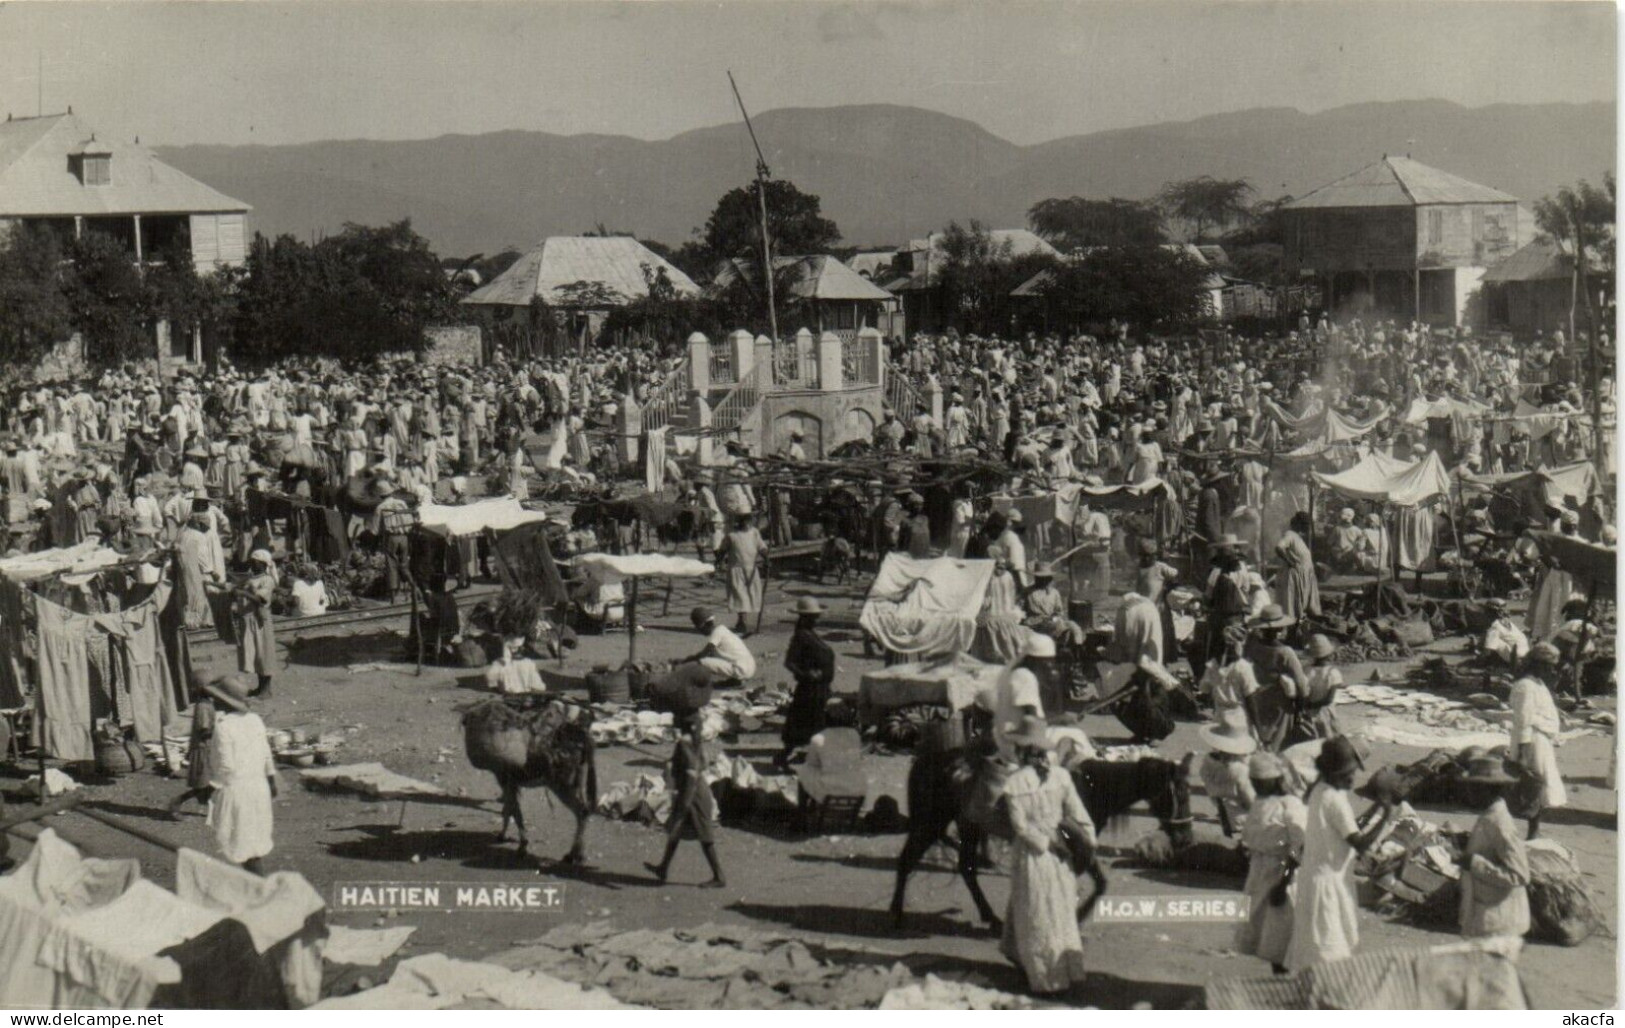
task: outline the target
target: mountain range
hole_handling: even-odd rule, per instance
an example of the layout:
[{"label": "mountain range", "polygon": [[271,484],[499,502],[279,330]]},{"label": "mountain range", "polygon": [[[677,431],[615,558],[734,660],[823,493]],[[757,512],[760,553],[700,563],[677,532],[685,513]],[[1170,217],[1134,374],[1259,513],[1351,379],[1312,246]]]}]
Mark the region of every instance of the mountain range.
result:
[{"label": "mountain range", "polygon": [[[967,120],[915,107],[880,105],[777,109],[753,119],[771,173],[822,197],[824,213],[836,220],[848,245],[898,245],[956,220],[979,219],[995,228],[1025,225],[1025,210],[1037,200],[1058,196],[1146,198],[1170,181],[1201,175],[1248,179],[1265,199],[1306,193],[1389,153],[1407,153],[1422,162],[1532,201],[1582,177],[1597,182],[1615,163],[1614,103],[1509,105],[1468,108],[1438,99],[1360,104],[1309,114],[1290,108],[1266,108],[1016,145]],[[377,224],[405,217],[445,256],[526,248],[551,234],[580,234],[600,226],[677,246],[702,224],[721,193],[751,181],[755,158],[742,124],[727,124],[689,131],[666,140],[512,131],[405,141],[347,140],[271,146],[194,145],[159,149],[162,159],[253,207],[253,230],[306,237],[336,231],[346,222]]]}]

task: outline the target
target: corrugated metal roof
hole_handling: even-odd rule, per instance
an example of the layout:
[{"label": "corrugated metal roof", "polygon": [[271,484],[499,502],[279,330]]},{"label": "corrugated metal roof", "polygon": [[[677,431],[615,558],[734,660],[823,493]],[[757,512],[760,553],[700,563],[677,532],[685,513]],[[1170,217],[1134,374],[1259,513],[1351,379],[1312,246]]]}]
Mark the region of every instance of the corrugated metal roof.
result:
[{"label": "corrugated metal roof", "polygon": [[[785,255],[774,258],[775,269],[780,272],[790,269],[788,290],[791,295],[805,299],[883,302],[894,299],[892,294],[859,275],[833,256],[824,255],[794,256]],[[723,288],[742,278],[754,283],[760,280],[759,263],[742,259],[732,259],[720,263],[710,284],[713,291]],[[775,275],[776,282],[782,282],[785,276]]]},{"label": "corrugated metal roof", "polygon": [[[73,114],[0,121],[0,216],[49,216],[227,212],[247,212],[251,206],[219,192],[159,160],[151,151],[141,146],[99,139],[92,142],[93,133]],[[69,157],[87,152],[110,154],[110,183],[85,186],[71,168]]]},{"label": "corrugated metal roof", "polygon": [[884,301],[894,299],[891,294],[860,275],[832,256],[820,255],[800,259],[800,267],[805,269],[790,290],[794,295],[821,300]]},{"label": "corrugated metal roof", "polygon": [[1516,203],[1516,198],[1499,190],[1472,182],[1406,157],[1387,156],[1289,203],[1287,209],[1345,208],[1352,207],[1393,207],[1469,203]]},{"label": "corrugated metal roof", "polygon": [[566,301],[569,295],[559,293],[559,288],[583,282],[603,286],[628,301],[649,295],[642,267],[648,264],[653,271],[664,268],[678,295],[697,296],[701,290],[688,276],[632,237],[558,237],[551,237],[516,261],[508,270],[464,299],[463,303],[529,305],[533,296],[541,296],[545,303],[556,304]]},{"label": "corrugated metal roof", "polygon": [[1552,240],[1537,240],[1526,245],[1496,264],[1487,269],[1482,278],[1482,282],[1525,282],[1570,279],[1573,273],[1573,260]]}]

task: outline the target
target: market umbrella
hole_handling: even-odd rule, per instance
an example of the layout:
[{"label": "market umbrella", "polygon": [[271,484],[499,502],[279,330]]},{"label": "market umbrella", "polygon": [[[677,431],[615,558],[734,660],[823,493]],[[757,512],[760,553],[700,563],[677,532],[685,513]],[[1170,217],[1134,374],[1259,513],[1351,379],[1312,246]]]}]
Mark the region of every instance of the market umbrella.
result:
[{"label": "market umbrella", "polygon": [[596,568],[608,571],[629,581],[627,600],[627,624],[629,643],[628,664],[636,658],[636,610],[639,580],[645,576],[676,577],[695,577],[713,574],[714,565],[689,558],[658,554],[621,554],[589,553],[574,557],[573,564],[579,568]]}]

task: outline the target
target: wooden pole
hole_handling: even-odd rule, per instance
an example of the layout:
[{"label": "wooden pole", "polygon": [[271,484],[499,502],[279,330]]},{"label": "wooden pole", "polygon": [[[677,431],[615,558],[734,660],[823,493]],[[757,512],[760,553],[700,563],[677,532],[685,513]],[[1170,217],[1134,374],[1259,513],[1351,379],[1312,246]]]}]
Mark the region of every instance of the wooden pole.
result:
[{"label": "wooden pole", "polygon": [[628,659],[628,664],[635,662],[637,653],[637,625],[636,614],[639,580],[637,576],[629,578],[630,586],[627,605],[627,629],[629,638]]}]

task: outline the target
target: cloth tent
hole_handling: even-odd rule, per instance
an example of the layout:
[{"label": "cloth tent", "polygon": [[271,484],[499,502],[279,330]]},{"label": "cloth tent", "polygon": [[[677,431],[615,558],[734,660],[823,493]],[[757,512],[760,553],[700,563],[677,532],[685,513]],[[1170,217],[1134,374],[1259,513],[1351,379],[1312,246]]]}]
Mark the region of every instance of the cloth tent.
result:
[{"label": "cloth tent", "polygon": [[918,559],[896,552],[886,555],[874,579],[860,615],[860,625],[889,651],[905,654],[936,655],[960,653],[970,649],[975,637],[977,622],[992,577],[994,562],[990,560],[959,560],[951,558]]},{"label": "cloth tent", "polygon": [[318,1000],[322,978],[321,948],[327,934],[325,901],[300,874],[281,870],[263,878],[191,849],[178,850],[173,893],[142,877],[138,861],[87,858],[48,827],[40,833],[26,862],[0,880],[0,963],[6,970],[0,992],[12,1008],[281,1008],[308,1005]]},{"label": "cloth tent", "polygon": [[1547,531],[1531,532],[1545,558],[1591,588],[1607,593],[1612,593],[1616,590],[1618,549],[1589,542],[1580,538]]},{"label": "cloth tent", "polygon": [[1600,478],[1592,462],[1582,461],[1564,465],[1504,474],[1462,474],[1459,479],[1464,485],[1488,490],[1505,489],[1517,495],[1527,495],[1538,502],[1539,506],[1563,506],[1565,497],[1572,496],[1583,502],[1592,497],[1605,494]]},{"label": "cloth tent", "polygon": [[1451,487],[1448,474],[1436,452],[1430,451],[1425,458],[1410,463],[1378,452],[1370,454],[1345,471],[1334,473],[1313,472],[1313,477],[1320,485],[1352,498],[1384,502],[1404,507],[1416,506],[1437,496],[1448,495]]},{"label": "cloth tent", "polygon": [[545,521],[549,516],[546,512],[529,510],[513,497],[499,497],[462,505],[427,504],[420,507],[418,513],[419,524],[422,528],[445,535],[455,536],[474,535],[486,530],[503,531],[536,521]]}]

